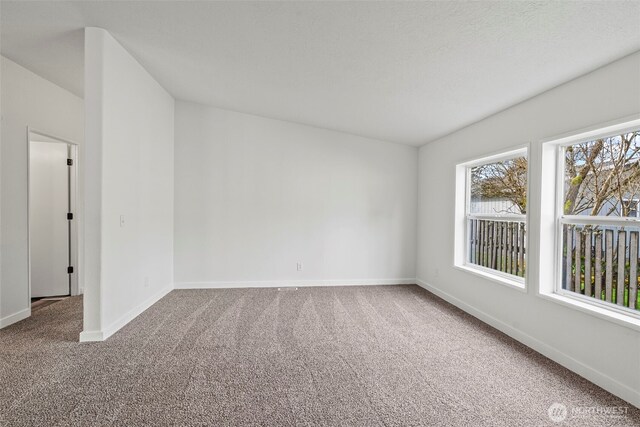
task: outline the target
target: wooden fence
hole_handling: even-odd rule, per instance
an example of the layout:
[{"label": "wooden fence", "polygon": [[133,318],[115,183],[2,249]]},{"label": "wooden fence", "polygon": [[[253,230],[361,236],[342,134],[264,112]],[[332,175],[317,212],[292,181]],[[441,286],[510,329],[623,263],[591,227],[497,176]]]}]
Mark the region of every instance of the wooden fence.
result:
[{"label": "wooden fence", "polygon": [[526,269],[526,234],[525,223],[520,221],[496,220],[468,219],[470,246],[469,261],[474,264],[517,276],[524,277]]},{"label": "wooden fence", "polygon": [[563,262],[563,288],[584,295],[633,309],[640,309],[640,302],[638,296],[639,265],[638,261],[639,249],[639,232],[619,228],[573,225],[564,225]]}]

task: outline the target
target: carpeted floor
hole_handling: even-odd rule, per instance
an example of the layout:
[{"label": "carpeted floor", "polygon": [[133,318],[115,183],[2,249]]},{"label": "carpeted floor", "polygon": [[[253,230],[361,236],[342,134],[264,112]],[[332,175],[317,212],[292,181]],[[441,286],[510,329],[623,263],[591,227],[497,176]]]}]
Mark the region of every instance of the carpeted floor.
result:
[{"label": "carpeted floor", "polygon": [[[640,425],[640,411],[416,286],[305,288],[297,290],[246,289],[174,291],[105,342],[81,344],[76,341],[82,326],[82,299],[71,298],[38,310],[31,318],[0,331],[0,426],[83,426],[104,425],[125,426],[286,425],[521,426],[557,425],[550,420],[547,409],[556,401],[567,406],[570,417],[562,424],[575,426]],[[591,408],[625,407],[626,416],[585,414]]]},{"label": "carpeted floor", "polygon": [[54,297],[52,298],[42,298],[35,300],[32,299],[31,306],[31,312],[33,313],[36,311],[46,307],[50,305],[64,300],[70,297]]}]

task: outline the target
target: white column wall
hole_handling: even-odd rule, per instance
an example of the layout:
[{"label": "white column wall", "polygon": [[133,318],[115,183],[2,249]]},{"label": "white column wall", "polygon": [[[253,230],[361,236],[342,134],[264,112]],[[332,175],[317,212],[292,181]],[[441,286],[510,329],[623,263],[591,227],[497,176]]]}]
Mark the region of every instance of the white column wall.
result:
[{"label": "white column wall", "polygon": [[87,28],[85,34],[85,97],[87,121],[87,265],[87,278],[84,331],[81,335],[81,340],[103,340],[115,332],[173,288],[173,238],[174,100],[149,74],[107,31],[96,28]]}]

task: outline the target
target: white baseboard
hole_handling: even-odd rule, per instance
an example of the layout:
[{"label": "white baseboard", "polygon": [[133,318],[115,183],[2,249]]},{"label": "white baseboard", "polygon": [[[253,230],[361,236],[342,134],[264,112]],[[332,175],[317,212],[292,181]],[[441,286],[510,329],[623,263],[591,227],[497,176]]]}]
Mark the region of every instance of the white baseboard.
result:
[{"label": "white baseboard", "polygon": [[0,319],[0,329],[8,326],[31,316],[31,309],[27,308],[17,312],[13,314]]},{"label": "white baseboard", "polygon": [[82,342],[91,342],[102,341],[105,339],[102,331],[81,331],[79,341]]},{"label": "white baseboard", "polygon": [[146,310],[173,290],[173,285],[169,285],[164,288],[126,313],[110,325],[99,331],[83,331],[80,335],[80,342],[100,341],[104,341]]},{"label": "white baseboard", "polygon": [[474,307],[442,290],[419,279],[415,279],[418,285],[484,322],[513,338],[590,381],[635,406],[640,408],[640,392],[577,360],[566,354],[533,337]]},{"label": "white baseboard", "polygon": [[331,286],[356,286],[389,285],[416,284],[416,278],[401,278],[397,279],[371,279],[355,280],[351,279],[343,280],[294,280],[272,281],[225,281],[203,282],[178,282],[174,284],[174,289],[210,289],[233,288],[266,288],[289,287],[308,287]]}]

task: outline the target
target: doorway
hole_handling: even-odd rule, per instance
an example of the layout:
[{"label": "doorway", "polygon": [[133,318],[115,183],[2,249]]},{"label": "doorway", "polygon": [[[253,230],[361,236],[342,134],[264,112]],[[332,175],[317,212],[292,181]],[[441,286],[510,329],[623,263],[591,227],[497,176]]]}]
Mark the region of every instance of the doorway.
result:
[{"label": "doorway", "polygon": [[78,246],[76,209],[77,145],[69,141],[29,129],[28,153],[29,165],[29,196],[28,201],[29,223],[29,281],[31,301],[44,298],[57,298],[78,294],[77,265]]}]

